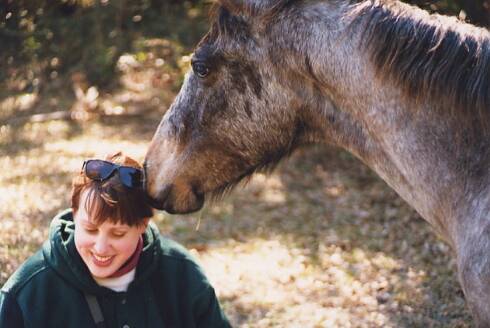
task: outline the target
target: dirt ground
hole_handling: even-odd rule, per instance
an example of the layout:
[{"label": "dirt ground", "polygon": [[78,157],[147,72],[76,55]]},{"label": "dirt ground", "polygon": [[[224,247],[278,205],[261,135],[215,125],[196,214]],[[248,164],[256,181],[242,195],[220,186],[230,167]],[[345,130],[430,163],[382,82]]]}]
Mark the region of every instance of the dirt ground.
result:
[{"label": "dirt ground", "polygon": [[[154,218],[162,233],[182,243],[190,249],[202,264],[216,288],[225,311],[235,327],[468,327],[471,322],[457,278],[451,251],[445,243],[437,237],[430,227],[372,172],[352,156],[342,151],[319,145],[302,148],[270,175],[257,174],[246,186],[241,186],[220,202],[209,204],[199,213],[185,216],[172,216],[159,211]],[[13,271],[38,248],[47,235],[47,228],[51,218],[61,209],[68,207],[71,177],[79,170],[84,159],[120,149],[141,160],[163,113],[175,94],[169,86],[172,76],[162,71],[162,62],[150,56],[141,63],[129,55],[122,61],[120,87],[112,93],[95,96],[97,114],[75,120],[31,115],[67,110],[80,111],[80,99],[56,93],[56,85],[43,95],[26,94],[0,99],[0,284],[4,283]]]}]

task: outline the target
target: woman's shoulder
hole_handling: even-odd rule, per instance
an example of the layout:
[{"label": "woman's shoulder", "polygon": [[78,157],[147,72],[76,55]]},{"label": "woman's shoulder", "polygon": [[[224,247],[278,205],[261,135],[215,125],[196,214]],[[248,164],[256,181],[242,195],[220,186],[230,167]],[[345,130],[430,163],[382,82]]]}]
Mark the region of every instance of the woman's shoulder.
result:
[{"label": "woman's shoulder", "polygon": [[189,251],[182,245],[176,241],[170,238],[160,235],[159,238],[159,245],[161,253],[163,256],[180,260],[190,261],[194,262],[195,260]]},{"label": "woman's shoulder", "polygon": [[183,265],[194,269],[198,271],[202,270],[197,259],[195,257],[186,247],[174,240],[165,236],[161,235],[159,237],[160,259],[163,265],[168,267],[169,263],[173,263],[176,265]]},{"label": "woman's shoulder", "polygon": [[187,251],[185,247],[177,242],[161,234],[159,227],[153,222],[151,220],[143,237],[145,245],[149,244],[156,254],[160,255],[165,258],[180,260],[193,260],[191,254]]},{"label": "woman's shoulder", "polygon": [[173,240],[164,236],[160,236],[160,241],[159,274],[163,275],[168,278],[168,281],[175,281],[175,279],[182,281],[186,281],[187,288],[201,291],[208,288],[210,285],[203,268],[191,252],[187,250],[184,246]]},{"label": "woman's shoulder", "polygon": [[55,231],[59,229],[60,222],[70,221],[72,216],[71,209],[67,209],[58,213],[52,220],[50,226],[50,238],[48,238],[36,253],[29,257],[9,278],[6,283],[2,286],[1,290],[12,295],[17,294],[22,290],[31,289],[27,287],[38,284],[36,283],[47,281],[51,278],[55,279],[56,275],[46,259],[45,253],[51,249],[51,238]]},{"label": "woman's shoulder", "polygon": [[28,285],[38,280],[42,276],[51,271],[45,260],[41,248],[33,255],[26,260],[9,278],[6,283],[2,286],[1,291],[14,295],[18,293],[24,288]]}]

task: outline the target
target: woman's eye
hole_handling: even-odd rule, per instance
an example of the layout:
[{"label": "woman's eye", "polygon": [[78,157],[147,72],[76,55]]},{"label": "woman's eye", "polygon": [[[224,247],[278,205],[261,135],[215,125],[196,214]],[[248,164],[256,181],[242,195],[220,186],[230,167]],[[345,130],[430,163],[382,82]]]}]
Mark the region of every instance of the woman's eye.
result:
[{"label": "woman's eye", "polygon": [[209,69],[204,63],[200,62],[196,62],[192,64],[192,67],[194,72],[198,77],[202,78],[206,77],[209,73]]}]

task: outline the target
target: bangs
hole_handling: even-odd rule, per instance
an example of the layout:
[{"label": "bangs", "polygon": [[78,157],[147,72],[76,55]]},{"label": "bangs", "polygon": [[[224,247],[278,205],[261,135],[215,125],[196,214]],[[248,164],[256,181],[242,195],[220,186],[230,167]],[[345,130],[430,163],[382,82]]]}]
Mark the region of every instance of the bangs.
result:
[{"label": "bangs", "polygon": [[140,204],[145,204],[144,193],[133,193],[122,192],[107,184],[93,184],[86,189],[87,195],[85,199],[85,203],[81,204],[90,215],[91,220],[98,224],[108,221],[114,223],[125,224],[129,226],[136,226],[142,224],[145,219],[151,217],[153,213],[151,208],[147,206],[136,206]]}]

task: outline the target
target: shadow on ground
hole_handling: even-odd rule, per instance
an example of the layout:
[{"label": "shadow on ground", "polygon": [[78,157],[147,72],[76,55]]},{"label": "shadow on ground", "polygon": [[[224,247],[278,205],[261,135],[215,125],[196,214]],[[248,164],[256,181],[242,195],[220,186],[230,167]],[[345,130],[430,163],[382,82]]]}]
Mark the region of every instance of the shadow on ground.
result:
[{"label": "shadow on ground", "polygon": [[[197,251],[209,266],[220,265],[212,256],[208,264],[206,255],[210,238],[220,245],[229,245],[242,250],[242,255],[229,254],[223,258],[231,263],[223,266],[228,275],[240,275],[229,266],[245,264],[259,267],[269,261],[271,266],[258,271],[245,265],[240,266],[243,271],[239,278],[228,280],[216,272],[217,285],[224,282],[237,285],[249,283],[252,290],[261,286],[264,290],[259,292],[223,286],[226,301],[234,310],[244,306],[239,293],[258,294],[250,302],[268,310],[255,312],[249,308],[257,327],[275,327],[302,324],[307,326],[370,327],[374,326],[407,327],[469,327],[470,318],[465,308],[463,295],[456,278],[455,266],[448,246],[439,239],[427,224],[372,172],[349,154],[329,147],[317,146],[300,149],[270,177],[258,176],[243,189],[238,189],[222,202],[210,206],[198,214],[184,217],[162,216],[162,228]],[[279,317],[285,307],[299,316],[284,315],[280,325],[266,315],[276,313]],[[237,318],[237,323],[244,326],[252,320],[241,313]],[[256,275],[276,282],[270,284],[243,276]],[[274,253],[288,252],[286,257],[274,260]],[[269,289],[280,290],[279,295],[265,296]],[[194,234],[188,234],[199,222],[199,230]],[[263,254],[247,260],[254,252]],[[300,313],[309,317],[302,322]]]},{"label": "shadow on ground", "polygon": [[[257,175],[245,188],[239,187],[221,201],[207,206],[201,213],[185,216],[171,216],[159,211],[154,217],[163,232],[189,247],[203,264],[219,293],[227,313],[236,327],[361,327],[469,327],[469,318],[457,280],[449,248],[431,230],[429,226],[365,166],[347,153],[322,146],[302,148],[269,176]],[[2,198],[0,251],[1,283],[5,280],[26,257],[33,253],[47,235],[49,220],[57,211],[69,205],[70,178],[80,169],[83,159],[101,153],[121,149],[141,160],[159,120],[159,113],[148,116],[111,119],[75,124],[64,121],[47,122],[19,127],[16,138],[22,138],[30,146],[2,140],[0,166],[6,169],[0,173],[0,194]]]}]

